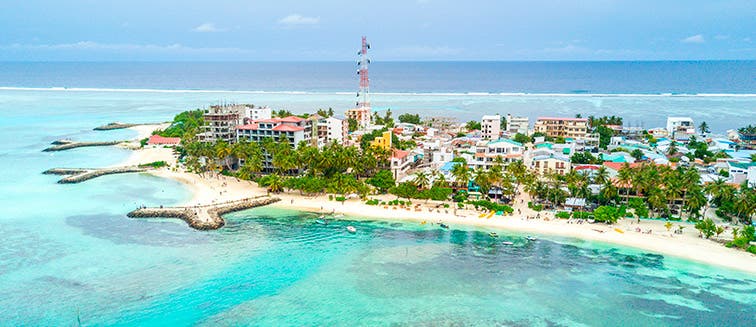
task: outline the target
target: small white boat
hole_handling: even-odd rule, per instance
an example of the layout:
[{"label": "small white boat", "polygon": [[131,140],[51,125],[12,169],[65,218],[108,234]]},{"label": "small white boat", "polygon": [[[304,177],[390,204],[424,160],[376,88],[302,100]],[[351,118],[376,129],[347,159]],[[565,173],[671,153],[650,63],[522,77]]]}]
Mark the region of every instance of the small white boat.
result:
[{"label": "small white boat", "polygon": [[356,231],[357,231],[355,227],[351,226],[347,226],[346,228],[348,232],[352,233],[356,233]]},{"label": "small white boat", "polygon": [[526,239],[530,241],[535,241],[538,239],[535,237],[531,236],[527,236]]},{"label": "small white boat", "polygon": [[336,218],[340,218],[345,216],[342,214],[337,214],[332,217]]},{"label": "small white boat", "polygon": [[510,241],[503,241],[502,244],[505,245],[513,245],[514,243]]}]

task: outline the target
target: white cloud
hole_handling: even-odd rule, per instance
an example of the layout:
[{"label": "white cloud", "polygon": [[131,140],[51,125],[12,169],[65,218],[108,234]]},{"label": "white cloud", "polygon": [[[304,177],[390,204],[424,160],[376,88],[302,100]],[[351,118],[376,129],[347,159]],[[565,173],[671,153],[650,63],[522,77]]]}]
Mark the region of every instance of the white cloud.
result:
[{"label": "white cloud", "polygon": [[299,14],[292,14],[278,20],[278,23],[282,25],[292,26],[303,25],[314,25],[319,24],[321,18],[317,17],[309,17],[303,16]]},{"label": "white cloud", "polygon": [[702,34],[698,34],[696,35],[690,36],[681,40],[682,43],[691,43],[700,44],[705,42],[705,39],[703,35]]},{"label": "white cloud", "polygon": [[215,24],[211,23],[207,22],[209,23],[204,23],[199,25],[192,29],[194,30],[192,31],[204,33],[211,32],[221,32],[225,31],[225,29],[216,27]]}]

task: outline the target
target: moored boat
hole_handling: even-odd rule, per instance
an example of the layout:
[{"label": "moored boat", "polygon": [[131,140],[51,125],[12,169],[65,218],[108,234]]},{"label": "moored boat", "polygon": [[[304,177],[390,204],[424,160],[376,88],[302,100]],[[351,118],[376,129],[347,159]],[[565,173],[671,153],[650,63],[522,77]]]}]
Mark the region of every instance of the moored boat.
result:
[{"label": "moored boat", "polygon": [[356,233],[356,231],[357,231],[355,227],[351,226],[347,226],[346,228],[348,232],[352,233]]}]

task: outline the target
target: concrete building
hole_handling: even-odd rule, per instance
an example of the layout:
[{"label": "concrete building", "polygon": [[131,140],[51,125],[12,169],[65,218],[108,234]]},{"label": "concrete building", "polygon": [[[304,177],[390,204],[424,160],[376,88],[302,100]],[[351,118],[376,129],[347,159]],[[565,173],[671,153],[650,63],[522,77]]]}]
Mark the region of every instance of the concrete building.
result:
[{"label": "concrete building", "polygon": [[529,117],[518,117],[507,114],[506,119],[506,132],[512,136],[518,133],[521,134],[528,135],[529,123]]},{"label": "concrete building", "polygon": [[543,175],[551,173],[556,173],[560,175],[564,175],[571,170],[571,162],[568,157],[551,153],[553,154],[548,155],[544,155],[533,157],[531,161],[531,168],[539,174]]},{"label": "concrete building", "polygon": [[386,131],[384,132],[383,132],[382,136],[377,137],[372,141],[371,142],[371,146],[384,149],[385,150],[390,150],[392,146],[392,132],[390,131]]},{"label": "concrete building", "polygon": [[413,158],[410,152],[396,149],[393,149],[392,154],[390,160],[390,169],[392,173],[395,180],[399,180],[406,176],[407,172],[411,166],[413,162]]},{"label": "concrete building", "polygon": [[343,144],[348,134],[348,123],[346,120],[333,117],[326,118],[320,118],[317,123],[318,136],[318,145],[321,146],[333,143]]},{"label": "concrete building", "polygon": [[666,130],[668,134],[673,140],[686,141],[690,139],[690,136],[696,135],[696,131],[693,119],[689,117],[668,117],[667,120]]},{"label": "concrete building", "polygon": [[475,149],[474,161],[469,163],[471,167],[477,168],[490,169],[495,163],[497,158],[501,158],[504,164],[505,165],[517,160],[522,160],[523,154],[525,149],[521,143],[502,138],[494,141],[481,141],[476,144]]},{"label": "concrete building", "polygon": [[[301,141],[310,143],[312,132],[312,121],[294,116],[282,118],[276,118],[257,120],[247,124],[241,125],[236,127],[236,131],[237,141],[244,140],[251,142],[260,142],[267,138],[270,138],[277,142],[284,140],[290,147],[295,148]],[[269,171],[273,169],[271,156],[266,154],[263,164],[264,170]]]},{"label": "concrete building", "polygon": [[205,124],[202,132],[197,135],[198,139],[203,142],[209,142],[224,141],[233,144],[236,140],[236,126],[243,124],[243,118],[245,106],[239,105],[220,105],[218,106],[212,106],[205,110],[203,117]]},{"label": "concrete building", "polygon": [[570,118],[548,117],[538,117],[534,128],[534,132],[539,132],[551,137],[558,138],[556,137],[571,138],[577,140],[581,140],[586,138],[588,129],[588,119],[584,118]]},{"label": "concrete building", "polygon": [[268,107],[256,107],[253,105],[244,105],[243,112],[243,116],[245,123],[257,120],[268,119],[272,118],[272,109]]},{"label": "concrete building", "polygon": [[358,129],[363,129],[369,126],[371,121],[371,107],[360,107],[358,108],[350,109],[345,112],[347,119],[354,119],[357,123]]},{"label": "concrete building", "polygon": [[498,114],[496,115],[483,115],[481,123],[481,131],[483,139],[494,140],[499,139],[501,135],[501,118]]}]

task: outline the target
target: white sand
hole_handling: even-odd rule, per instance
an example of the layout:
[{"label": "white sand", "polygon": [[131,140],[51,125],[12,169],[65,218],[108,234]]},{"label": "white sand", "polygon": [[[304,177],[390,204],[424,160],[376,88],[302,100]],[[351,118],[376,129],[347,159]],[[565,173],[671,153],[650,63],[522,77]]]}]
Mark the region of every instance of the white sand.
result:
[{"label": "white sand", "polygon": [[[690,224],[674,223],[673,232],[679,224],[685,226],[682,234],[674,234],[666,229],[663,221],[642,221],[638,225],[634,219],[624,219],[615,225],[595,224],[569,224],[566,220],[554,219],[552,213],[540,213],[551,220],[524,218],[537,214],[518,202],[515,206],[515,214],[519,208],[523,214],[512,216],[494,216],[488,219],[479,217],[479,212],[468,210],[457,210],[456,215],[454,209],[435,208],[438,202],[413,201],[413,208],[409,210],[391,206],[370,206],[357,199],[351,199],[344,203],[328,200],[328,196],[310,197],[301,196],[296,192],[277,194],[282,200],[272,206],[306,211],[328,213],[333,212],[343,214],[353,218],[372,218],[432,223],[443,222],[452,226],[463,225],[496,228],[527,233],[554,235],[615,244],[632,247],[704,263],[721,266],[756,274],[756,256],[743,251],[727,248],[711,240],[706,240],[698,237],[698,231]],[[188,186],[193,192],[193,198],[185,205],[202,205],[241,199],[266,194],[265,190],[260,188],[254,183],[229,177],[211,174],[201,175],[184,172],[176,168],[176,158],[172,153],[172,149],[162,148],[147,148],[135,151],[125,164],[130,165],[163,160],[169,163],[171,167],[150,171],[152,175],[176,180]],[[393,196],[384,195],[371,197],[386,200],[394,200]],[[652,235],[636,232],[637,227],[643,231],[652,230]],[[422,210],[416,212],[414,205],[420,203]],[[730,230],[720,236],[730,237]]]}]

